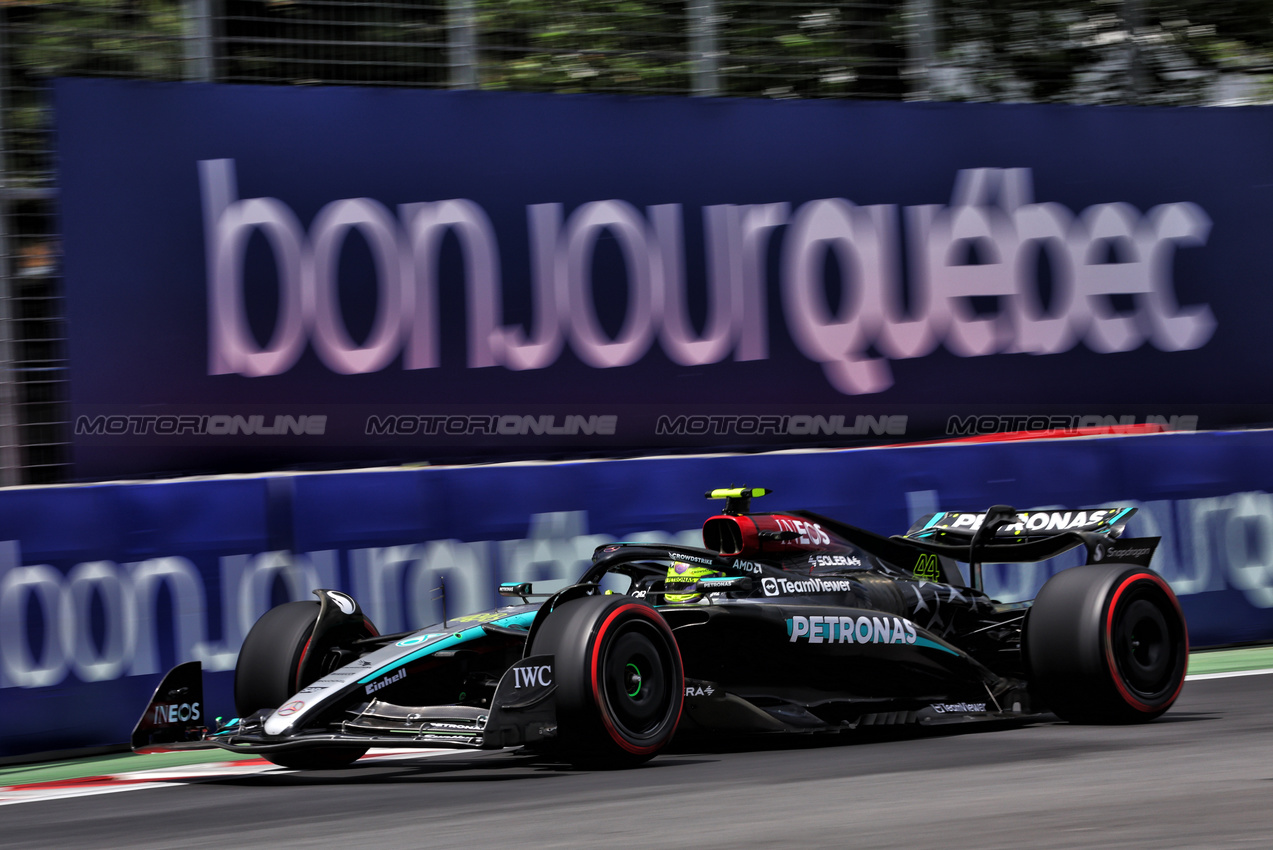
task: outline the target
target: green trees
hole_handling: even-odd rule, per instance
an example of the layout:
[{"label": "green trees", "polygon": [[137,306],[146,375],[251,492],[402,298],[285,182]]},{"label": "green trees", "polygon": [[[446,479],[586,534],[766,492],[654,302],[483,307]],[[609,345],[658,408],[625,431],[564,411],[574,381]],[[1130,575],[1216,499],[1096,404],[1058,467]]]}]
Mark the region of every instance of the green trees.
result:
[{"label": "green trees", "polygon": [[1086,0],[1082,3],[1033,0],[940,0],[938,14],[942,46],[933,69],[935,95],[940,98],[989,100],[1058,101],[1098,104],[1199,104],[1258,99],[1266,94],[1273,51],[1273,6],[1257,0],[1220,4],[1191,0]]},{"label": "green trees", "polygon": [[[1264,0],[1239,0],[1222,4],[1200,0],[864,0],[855,3],[788,0],[586,0],[207,0],[213,23],[205,46],[215,58],[213,76],[229,82],[443,86],[468,78],[489,89],[686,94],[694,90],[696,69],[715,68],[716,91],[727,96],[907,98],[1140,103],[1202,103],[1261,97],[1273,66],[1273,7]],[[72,0],[0,4],[7,40],[5,61],[19,81],[68,74],[118,75],[162,79],[191,77],[188,55],[196,37],[194,0]],[[456,63],[472,63],[470,75],[460,74]],[[714,41],[695,41],[695,34],[708,32]],[[716,45],[706,62],[699,48]]]}]

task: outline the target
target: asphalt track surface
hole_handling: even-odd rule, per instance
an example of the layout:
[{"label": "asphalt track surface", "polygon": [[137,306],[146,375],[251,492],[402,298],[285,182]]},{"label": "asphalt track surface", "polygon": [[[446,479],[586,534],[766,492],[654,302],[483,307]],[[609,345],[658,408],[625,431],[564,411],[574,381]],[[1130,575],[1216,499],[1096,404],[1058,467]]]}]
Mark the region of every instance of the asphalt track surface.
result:
[{"label": "asphalt track surface", "polygon": [[0,845],[16,848],[178,848],[685,847],[1020,848],[1268,848],[1273,839],[1273,674],[1188,682],[1174,710],[1156,723],[1132,727],[1073,726],[1056,722],[885,739],[665,754],[635,771],[585,772],[534,763],[512,752],[452,755],[356,765],[346,770],[324,773],[275,772],[73,799],[47,800],[0,808]]}]

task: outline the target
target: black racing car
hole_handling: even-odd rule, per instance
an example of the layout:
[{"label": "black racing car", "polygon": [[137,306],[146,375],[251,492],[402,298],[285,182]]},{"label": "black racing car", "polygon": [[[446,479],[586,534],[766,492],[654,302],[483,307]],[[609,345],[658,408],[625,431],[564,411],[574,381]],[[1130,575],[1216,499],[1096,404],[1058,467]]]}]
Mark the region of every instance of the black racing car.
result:
[{"label": "black racing car", "polygon": [[[601,546],[578,583],[552,594],[535,594],[530,584],[504,584],[499,592],[520,604],[448,620],[415,632],[380,636],[349,595],[318,589],[318,602],[289,602],[266,613],[246,636],[235,671],[236,719],[207,729],[198,662],[179,665],[165,677],[132,736],[136,752],[212,747],[259,754],[280,765],[308,769],[345,766],[373,747],[529,748],[579,765],[633,765],[654,756],[676,736],[845,731],[881,724],[929,724],[1053,713],[1069,721],[1126,723],[1150,720],[1166,712],[1181,691],[1189,648],[1184,618],[1170,586],[1148,567],[1158,538],[1125,539],[1119,536],[1135,508],[1024,512],[998,505],[982,513],[938,513],[923,518],[901,536],[884,537],[807,511],[749,513],[750,500],[769,491],[735,487],[707,494],[727,499],[724,510],[704,523],[702,548],[630,541]],[[1054,574],[1032,602],[1001,604],[982,592],[981,563],[1042,561],[1081,545],[1088,563]],[[967,582],[956,562],[969,564]]]}]

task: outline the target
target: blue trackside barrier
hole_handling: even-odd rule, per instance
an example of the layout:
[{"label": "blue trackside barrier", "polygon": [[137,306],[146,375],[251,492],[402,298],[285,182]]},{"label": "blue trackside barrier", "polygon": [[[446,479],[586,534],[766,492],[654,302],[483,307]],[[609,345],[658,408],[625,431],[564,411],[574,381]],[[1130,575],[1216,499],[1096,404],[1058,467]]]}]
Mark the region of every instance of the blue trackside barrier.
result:
[{"label": "blue trackside barrier", "polygon": [[[232,713],[231,675],[240,641],[257,617],[276,603],[307,598],[314,587],[334,587],[353,593],[383,632],[421,627],[442,618],[435,588],[444,580],[450,616],[495,606],[497,582],[575,577],[597,545],[618,539],[663,538],[699,545],[701,522],[715,506],[701,497],[712,486],[743,483],[775,489],[756,509],[807,508],[884,533],[901,533],[915,516],[938,509],[977,509],[1003,502],[1022,509],[1132,503],[1140,508],[1127,534],[1163,537],[1154,564],[1180,594],[1194,646],[1273,639],[1273,438],[1273,432],[1220,432],[996,444],[915,446],[887,449],[399,470],[0,490],[0,755],[123,743],[162,672],[175,663],[199,659],[208,673],[207,716]],[[1053,572],[1078,560],[986,569],[987,590],[1001,599],[1029,598]]]}]

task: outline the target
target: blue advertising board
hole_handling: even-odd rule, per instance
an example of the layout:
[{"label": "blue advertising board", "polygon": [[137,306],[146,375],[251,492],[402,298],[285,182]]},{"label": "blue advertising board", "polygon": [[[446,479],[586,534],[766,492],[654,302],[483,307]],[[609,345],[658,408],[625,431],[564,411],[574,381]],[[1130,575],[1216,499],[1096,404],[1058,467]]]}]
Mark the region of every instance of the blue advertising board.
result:
[{"label": "blue advertising board", "polygon": [[[1127,534],[1162,538],[1152,563],[1179,594],[1194,647],[1273,639],[1273,432],[1244,432],[698,457],[372,471],[0,490],[0,756],[124,743],[164,670],[181,661],[200,660],[207,674],[206,716],[233,715],[231,672],[246,630],[270,607],[326,586],[352,593],[383,633],[425,627],[444,616],[437,589],[444,582],[449,617],[496,607],[498,582],[577,578],[598,546],[622,539],[653,539],[701,546],[700,524],[720,505],[701,498],[712,486],[741,482],[775,489],[755,510],[806,508],[885,534],[904,532],[916,517],[939,510],[978,510],[1002,502],[1024,509],[1135,505]],[[986,591],[1002,601],[1029,599],[1055,571],[1079,562],[1064,556],[1039,565],[986,565]]]},{"label": "blue advertising board", "polygon": [[1264,252],[1273,215],[1273,110],[979,104],[804,102],[234,86],[65,79],[55,85],[76,476],[82,479],[183,470],[255,470],[291,465],[411,461],[444,457],[593,456],[659,448],[809,446],[1013,430],[1153,422],[1178,430],[1273,421],[1273,355],[1263,343],[1273,300]]}]

